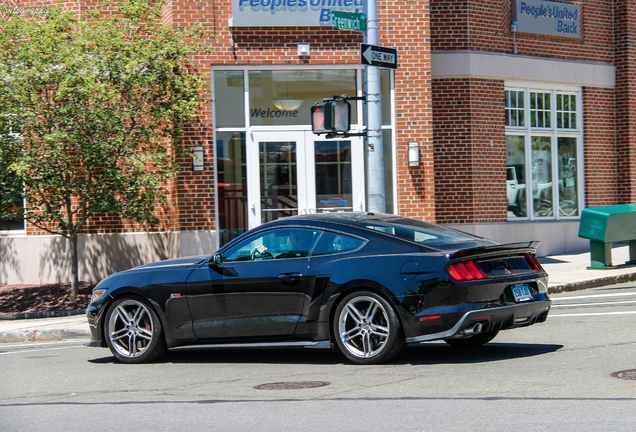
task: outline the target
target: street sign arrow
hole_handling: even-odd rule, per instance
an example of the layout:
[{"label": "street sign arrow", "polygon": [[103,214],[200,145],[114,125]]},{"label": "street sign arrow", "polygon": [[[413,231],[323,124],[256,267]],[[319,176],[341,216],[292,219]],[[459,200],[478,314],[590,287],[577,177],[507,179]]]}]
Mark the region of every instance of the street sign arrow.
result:
[{"label": "street sign arrow", "polygon": [[382,67],[396,69],[397,67],[397,49],[393,48],[389,48],[366,44],[361,44],[361,63],[365,65],[369,65]]}]

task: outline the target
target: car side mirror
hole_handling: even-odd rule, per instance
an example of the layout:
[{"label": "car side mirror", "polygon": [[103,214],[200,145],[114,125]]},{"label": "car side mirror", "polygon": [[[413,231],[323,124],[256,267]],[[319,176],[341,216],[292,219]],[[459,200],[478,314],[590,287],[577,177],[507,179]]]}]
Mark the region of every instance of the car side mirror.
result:
[{"label": "car side mirror", "polygon": [[209,266],[212,267],[217,267],[221,266],[222,262],[222,255],[220,254],[214,254],[212,258],[208,263]]}]

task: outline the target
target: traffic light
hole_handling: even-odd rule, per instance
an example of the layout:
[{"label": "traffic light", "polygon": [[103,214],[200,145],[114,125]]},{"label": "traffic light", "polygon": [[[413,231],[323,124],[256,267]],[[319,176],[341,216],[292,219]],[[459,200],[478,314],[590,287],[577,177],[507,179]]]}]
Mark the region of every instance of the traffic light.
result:
[{"label": "traffic light", "polygon": [[336,132],[345,133],[349,131],[350,127],[350,106],[349,102],[342,100],[333,100],[335,101],[326,102],[324,110],[324,128]]},{"label": "traffic light", "polygon": [[311,112],[312,132],[315,134],[319,134],[328,133],[332,131],[325,129],[324,121],[325,119],[324,115],[325,108],[325,104],[321,105],[315,105],[311,107]]},{"label": "traffic light", "polygon": [[331,133],[341,134],[348,133],[350,129],[350,103],[343,99],[333,100],[327,99],[322,105],[318,104],[311,107],[312,132],[316,134]]}]

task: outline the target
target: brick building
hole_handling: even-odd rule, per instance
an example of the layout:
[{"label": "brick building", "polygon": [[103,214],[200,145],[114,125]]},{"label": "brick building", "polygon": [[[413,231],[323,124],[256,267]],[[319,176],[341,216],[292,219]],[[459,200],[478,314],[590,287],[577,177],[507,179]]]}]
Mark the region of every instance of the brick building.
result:
[{"label": "brick building", "polygon": [[[496,1],[378,0],[379,45],[398,48],[399,68],[381,70],[386,211],[451,226],[501,241],[541,240],[540,255],[585,248],[588,243],[577,236],[581,208],[636,201],[636,154],[636,119],[631,104],[636,54],[630,49],[636,34],[636,6],[626,1]],[[196,57],[200,69],[211,72],[213,104],[201,108],[200,122],[188,129],[187,143],[202,155],[203,164],[183,161],[183,171],[172,186],[171,207],[161,215],[164,232],[146,233],[142,227],[98,220],[83,238],[83,278],[95,280],[108,273],[158,258],[210,252],[246,230],[279,217],[306,212],[366,210],[365,142],[361,136],[328,140],[311,132],[309,109],[314,102],[333,95],[361,96],[364,92],[364,69],[360,64],[360,43],[364,42],[362,33],[331,28],[329,9],[363,12],[363,0],[214,0],[191,2],[168,0],[164,8],[164,22],[178,27],[202,22],[215,38],[213,55]],[[23,226],[0,238],[3,251],[0,282],[64,280],[67,270],[58,262],[48,262],[48,256],[64,256],[65,242]],[[353,103],[352,132],[364,131],[364,104]],[[26,270],[23,261],[38,254],[38,275]],[[409,164],[408,145],[419,147],[418,164]],[[90,8],[90,2],[53,3],[57,7]],[[15,3],[21,6],[48,6],[49,1]]]}]

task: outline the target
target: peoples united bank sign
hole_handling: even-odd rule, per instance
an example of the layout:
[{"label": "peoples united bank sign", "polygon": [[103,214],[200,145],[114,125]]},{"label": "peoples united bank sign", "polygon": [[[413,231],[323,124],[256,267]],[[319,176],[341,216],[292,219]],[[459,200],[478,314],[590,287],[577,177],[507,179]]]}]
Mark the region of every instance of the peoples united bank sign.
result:
[{"label": "peoples united bank sign", "polygon": [[517,27],[516,31],[520,32],[540,34],[563,37],[580,38],[580,25],[581,13],[580,6],[574,4],[535,0],[514,0],[512,7],[512,20],[516,21]]},{"label": "peoples united bank sign", "polygon": [[237,27],[288,27],[331,26],[331,10],[359,13],[365,13],[365,0],[232,0],[232,26]]}]

